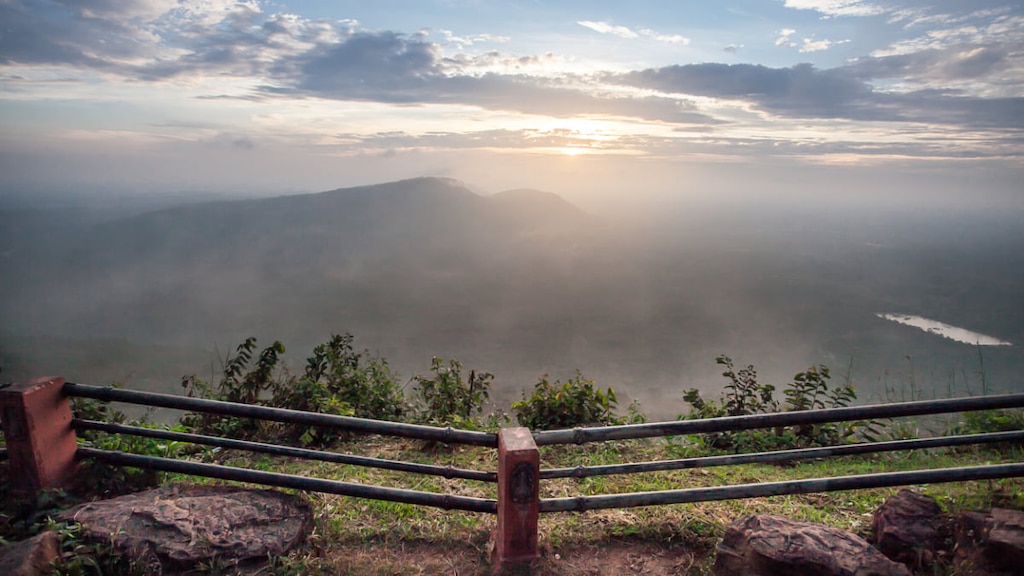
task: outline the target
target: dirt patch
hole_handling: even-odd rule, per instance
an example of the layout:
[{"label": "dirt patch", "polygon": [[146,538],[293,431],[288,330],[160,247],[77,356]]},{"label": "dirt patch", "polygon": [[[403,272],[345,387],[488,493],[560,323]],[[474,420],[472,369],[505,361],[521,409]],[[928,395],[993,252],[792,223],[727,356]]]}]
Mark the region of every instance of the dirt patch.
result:
[{"label": "dirt patch", "polygon": [[704,573],[707,558],[699,556],[683,544],[659,544],[637,541],[612,541],[595,545],[550,552],[538,563],[538,574],[549,574],[553,576],[593,576],[618,574],[623,575],[667,575],[678,576]]},{"label": "dirt patch", "polygon": [[[579,576],[656,575],[677,576],[707,574],[710,559],[705,555],[696,554],[683,543],[654,543],[642,541],[617,540],[599,543],[555,548],[543,548],[541,558],[528,569],[514,572],[534,576]],[[482,543],[455,546],[424,543],[397,545],[376,545],[368,544],[342,546],[347,550],[344,556],[320,558],[316,563],[317,572],[325,573],[396,576],[490,576],[489,546]],[[307,560],[306,567],[311,568],[311,563]]]}]

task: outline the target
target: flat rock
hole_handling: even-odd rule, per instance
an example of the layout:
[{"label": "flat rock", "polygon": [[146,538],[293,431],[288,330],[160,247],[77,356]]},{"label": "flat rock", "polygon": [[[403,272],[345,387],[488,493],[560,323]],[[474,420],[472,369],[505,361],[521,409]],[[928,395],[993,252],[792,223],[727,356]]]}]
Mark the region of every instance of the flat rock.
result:
[{"label": "flat rock", "polygon": [[8,544],[0,549],[0,574],[8,576],[39,576],[53,574],[55,565],[60,556],[60,546],[58,534],[52,531],[47,531],[26,540]]},{"label": "flat rock", "polygon": [[951,553],[953,545],[953,523],[951,517],[943,513],[937,501],[930,497],[909,489],[903,489],[887,500],[873,513],[872,532],[872,541],[886,557],[914,568],[926,568],[931,566],[941,557],[946,557]]},{"label": "flat rock", "polygon": [[904,565],[891,561],[860,537],[848,532],[818,524],[797,521],[774,515],[752,515],[737,519],[728,526],[717,551],[713,574],[720,576],[910,576],[910,571]]},{"label": "flat rock", "polygon": [[271,490],[250,490],[229,486],[166,486],[157,489],[77,506],[61,513],[58,520],[75,521],[81,525],[83,536],[89,541],[111,542],[119,552],[146,560],[146,565],[180,570],[216,560],[229,563],[284,554],[304,540],[312,527],[312,515],[309,505],[303,498]]}]

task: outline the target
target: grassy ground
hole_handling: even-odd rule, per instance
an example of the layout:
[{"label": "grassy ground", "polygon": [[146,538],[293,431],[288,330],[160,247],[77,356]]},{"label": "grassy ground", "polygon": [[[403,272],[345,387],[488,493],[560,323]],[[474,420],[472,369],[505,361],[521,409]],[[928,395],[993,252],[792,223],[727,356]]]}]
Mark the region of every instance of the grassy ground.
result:
[{"label": "grassy ground", "polygon": [[[871,512],[899,489],[891,488],[638,508],[541,515],[540,528],[542,556],[531,574],[561,576],[616,574],[709,574],[717,542],[729,522],[744,514],[769,513],[823,523],[864,535],[870,530]],[[489,573],[490,538],[496,522],[493,516],[320,494],[309,494],[316,514],[316,529],[306,546],[285,558],[276,559],[263,573],[390,575],[481,575]],[[785,465],[747,465],[681,471],[541,481],[541,498],[646,491],[1021,461],[1021,449],[1009,448],[1001,450],[936,451],[842,458]],[[206,458],[227,464],[377,485],[488,498],[496,496],[493,484],[327,464],[221,452]],[[427,450],[420,442],[367,438],[335,446],[339,452],[484,470],[496,470],[495,450],[463,447]],[[936,498],[948,512],[995,506],[1024,508],[1024,479],[940,484],[913,487]],[[672,457],[664,442],[632,442],[542,448],[542,468],[656,460]],[[165,481],[198,481],[187,477],[166,477]]]}]

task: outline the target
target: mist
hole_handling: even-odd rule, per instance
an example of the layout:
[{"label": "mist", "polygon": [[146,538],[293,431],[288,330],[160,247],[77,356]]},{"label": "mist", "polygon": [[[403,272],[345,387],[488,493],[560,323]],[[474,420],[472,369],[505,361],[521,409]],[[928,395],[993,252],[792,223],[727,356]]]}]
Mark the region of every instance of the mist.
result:
[{"label": "mist", "polygon": [[[957,182],[924,172],[892,177],[835,167],[782,172],[771,166],[752,165],[742,175],[721,167],[694,167],[689,184],[651,179],[639,183],[607,182],[597,170],[587,179],[602,186],[564,185],[541,167],[529,174],[545,184],[539,192],[518,175],[512,182],[423,178],[309,194],[153,193],[125,203],[82,190],[0,205],[0,273],[5,280],[0,291],[0,378],[12,380],[55,374],[81,382],[177,393],[182,375],[216,378],[220,359],[247,336],[286,344],[289,367],[298,372],[314,346],[336,333],[354,333],[356,346],[384,356],[405,379],[426,372],[434,355],[496,374],[492,398],[500,405],[516,399],[543,374],[563,379],[576,370],[619,393],[621,409],[635,399],[652,418],[671,418],[685,410],[682,391],[695,386],[714,396],[724,382],[714,361],[721,353],[757,368],[763,380],[779,385],[812,364],[829,364],[836,381],[856,385],[861,401],[980,392],[981,370],[988,390],[1020,390],[1024,335],[1024,215],[1005,182],[988,182],[986,198],[955,192]],[[985,350],[887,321],[879,313],[915,315],[998,338],[1012,345]]]}]

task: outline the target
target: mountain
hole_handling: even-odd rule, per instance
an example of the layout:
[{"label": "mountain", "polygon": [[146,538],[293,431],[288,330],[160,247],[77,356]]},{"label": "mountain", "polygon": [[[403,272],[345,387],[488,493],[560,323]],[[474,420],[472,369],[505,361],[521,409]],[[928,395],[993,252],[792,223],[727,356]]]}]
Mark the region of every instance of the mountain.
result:
[{"label": "mountain", "polygon": [[430,355],[466,355],[498,321],[569,299],[567,276],[580,247],[591,241],[592,218],[552,193],[516,191],[481,197],[454,180],[435,178],[416,179],[302,195],[189,204],[69,229],[65,237],[56,231],[47,242],[13,246],[0,264],[4,277],[18,279],[0,286],[0,309],[7,332],[17,327],[17,337],[50,337],[125,340],[163,346],[229,347],[247,335],[283,340],[294,349],[307,349],[335,332],[351,331],[368,345],[393,353],[399,360],[429,362]]},{"label": "mountain", "polygon": [[[398,299],[420,301],[457,277],[463,282],[489,275],[503,276],[504,261],[543,258],[531,238],[571,233],[582,226],[587,216],[553,195],[545,196],[545,205],[556,210],[528,209],[529,198],[503,194],[493,197],[478,196],[453,179],[421,178],[385,184],[342,189],[316,194],[195,204],[170,208],[100,224],[76,235],[58,249],[33,256],[19,275],[21,294],[8,294],[7,302],[30,297],[49,312],[32,323],[52,330],[90,327],[97,335],[143,337],[174,341],[190,338],[199,327],[206,334],[240,334],[233,324],[272,328],[287,320],[275,310],[339,300],[354,313],[377,306],[416,285],[416,289]],[[377,295],[367,299],[363,291]],[[46,322],[48,316],[60,325]]]}]

